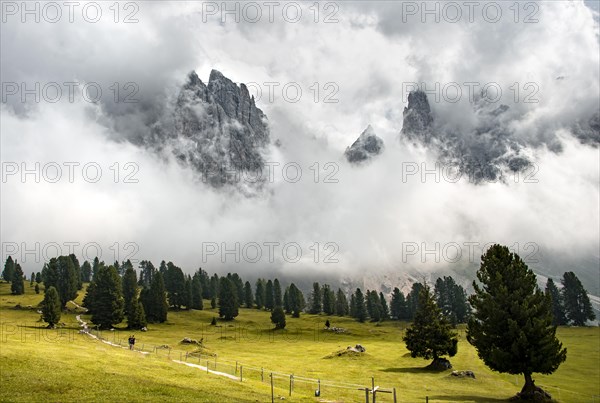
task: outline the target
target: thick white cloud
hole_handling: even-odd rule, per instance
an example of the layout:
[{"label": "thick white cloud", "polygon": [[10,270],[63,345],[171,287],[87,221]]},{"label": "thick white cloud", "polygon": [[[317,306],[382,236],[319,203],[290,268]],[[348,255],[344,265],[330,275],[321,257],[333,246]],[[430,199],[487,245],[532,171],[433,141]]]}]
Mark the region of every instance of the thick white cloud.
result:
[{"label": "thick white cloud", "polygon": [[[598,150],[578,143],[567,130],[578,119],[586,119],[599,108],[598,24],[583,2],[539,2],[538,24],[516,24],[504,6],[505,18],[494,25],[479,18],[473,23],[403,23],[400,2],[339,3],[336,24],[315,23],[307,3],[300,23],[287,23],[279,13],[271,24],[265,14],[260,23],[220,23],[214,15],[204,22],[201,3],[164,2],[160,4],[140,3],[137,24],[116,24],[109,19],[97,23],[21,24],[10,20],[2,26],[2,81],[97,82],[106,90],[99,106],[81,101],[22,105],[14,96],[2,107],[2,162],[37,162],[97,162],[103,169],[102,181],[90,184],[76,175],[74,183],[22,183],[11,176],[2,185],[2,242],[72,242],[99,242],[103,247],[105,261],[113,260],[108,246],[119,241],[120,259],[127,255],[124,242],[135,242],[140,248],[135,257],[172,260],[190,271],[200,266],[213,270],[233,269],[248,273],[271,268],[293,275],[315,269],[325,274],[449,266],[403,260],[403,243],[498,242],[509,244],[534,242],[549,262],[568,255],[575,263],[588,258],[587,272],[598,266],[599,180]],[[262,84],[262,98],[257,102],[269,118],[273,139],[281,139],[282,148],[272,148],[267,160],[281,163],[275,170],[275,180],[263,194],[248,198],[232,191],[210,189],[165,154],[160,157],[119,139],[143,136],[189,72],[195,68],[204,82],[213,67],[237,82]],[[472,185],[464,181],[435,183],[430,175],[424,184],[416,176],[402,177],[411,166],[434,168],[435,155],[397,141],[402,124],[403,83],[499,82],[518,138],[530,145],[538,182]],[[216,259],[202,263],[202,242],[247,242],[297,242],[303,249],[304,259],[297,263],[259,261],[255,264],[221,264]],[[386,143],[385,153],[366,167],[350,167],[341,154],[369,123]],[[431,103],[438,122],[467,130],[476,123],[465,94],[459,103]],[[137,82],[139,104],[111,103],[110,83]],[[511,84],[537,83],[539,103],[511,102]],[[314,242],[339,244],[338,263],[323,263],[323,246],[317,265],[309,248]],[[136,163],[138,184],[114,183],[110,166],[118,161],[123,175],[125,162]],[[298,184],[283,181],[281,167],[292,160],[304,169]],[[304,93],[298,103],[286,102],[280,89],[287,83],[297,83]],[[265,82],[278,82],[273,103],[269,101]],[[322,183],[335,166],[339,168],[334,177],[339,183]],[[315,161],[320,164],[320,184],[313,181]],[[330,104],[322,101],[333,88],[339,88]],[[548,151],[557,141],[563,145],[561,154]],[[320,88],[318,102],[314,102],[314,82]],[[39,264],[26,264],[27,270],[38,270]]]}]

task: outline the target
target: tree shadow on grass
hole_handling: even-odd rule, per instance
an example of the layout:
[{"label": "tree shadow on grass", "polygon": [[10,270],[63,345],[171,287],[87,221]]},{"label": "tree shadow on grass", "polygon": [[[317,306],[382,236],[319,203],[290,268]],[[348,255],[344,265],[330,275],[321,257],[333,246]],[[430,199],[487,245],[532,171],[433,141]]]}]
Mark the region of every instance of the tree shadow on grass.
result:
[{"label": "tree shadow on grass", "polygon": [[458,402],[456,401],[465,402],[485,403],[492,402],[508,402],[510,398],[494,398],[482,396],[464,395],[453,395],[449,396],[429,396],[430,401],[443,401]]}]

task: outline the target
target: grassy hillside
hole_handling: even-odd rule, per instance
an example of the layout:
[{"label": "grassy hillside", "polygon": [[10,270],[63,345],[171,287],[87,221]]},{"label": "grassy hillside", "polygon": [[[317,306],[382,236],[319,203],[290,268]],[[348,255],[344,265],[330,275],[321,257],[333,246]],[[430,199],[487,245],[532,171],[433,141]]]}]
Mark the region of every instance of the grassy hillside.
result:
[{"label": "grassy hillside", "polygon": [[[464,339],[464,329],[458,329],[461,336],[458,355],[450,360],[456,370],[474,370],[477,379],[460,379],[449,376],[449,372],[433,373],[422,370],[428,361],[410,358],[401,338],[407,323],[360,324],[348,318],[329,317],[332,326],[343,327],[348,333],[336,334],[322,329],[327,316],[305,315],[299,319],[287,317],[287,330],[274,332],[267,312],[240,308],[240,316],[233,322],[219,322],[217,326],[210,326],[210,319],[218,314],[214,310],[170,312],[168,323],[150,326],[149,332],[136,332],[137,346],[150,353],[145,355],[110,346],[79,333],[74,311],[63,316],[64,327],[59,331],[42,330],[38,314],[26,305],[36,306],[43,298],[26,285],[26,296],[11,296],[9,285],[2,283],[0,287],[1,330],[0,340],[1,384],[0,401],[48,400],[52,401],[101,400],[117,398],[128,401],[166,400],[171,401],[270,401],[269,373],[276,370],[275,393],[289,401],[364,401],[364,393],[357,388],[371,385],[372,379],[383,388],[396,388],[398,400],[402,402],[437,401],[487,402],[504,400],[514,395],[522,387],[522,378],[490,371],[478,358],[476,352]],[[596,328],[560,328],[559,337],[568,349],[568,359],[554,375],[535,375],[536,383],[542,385],[561,402],[583,402],[600,401],[600,350],[600,330]],[[239,382],[170,361],[181,358],[198,347],[179,343],[185,337],[203,341],[206,351],[217,356],[188,357],[189,362],[204,365],[216,370],[239,376],[242,366],[244,381]],[[326,358],[335,352],[354,344],[362,344],[367,350],[364,355]],[[130,333],[124,328],[103,332],[101,336],[116,343],[125,341]],[[302,377],[321,380],[321,398],[314,398],[317,383]],[[289,397],[289,374],[295,374],[293,395]],[[392,402],[392,395],[378,394],[377,402]],[[168,344],[172,350],[153,348]],[[262,383],[260,367],[265,369]],[[19,303],[24,309],[13,309]]]}]

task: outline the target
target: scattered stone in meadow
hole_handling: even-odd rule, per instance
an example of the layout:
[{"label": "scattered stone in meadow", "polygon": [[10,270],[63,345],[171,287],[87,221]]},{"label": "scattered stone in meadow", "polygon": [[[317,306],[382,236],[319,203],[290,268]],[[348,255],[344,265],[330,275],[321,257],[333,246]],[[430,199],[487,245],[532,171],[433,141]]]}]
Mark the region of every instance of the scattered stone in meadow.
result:
[{"label": "scattered stone in meadow", "polygon": [[358,343],[355,347],[349,346],[345,349],[340,350],[329,355],[324,357],[328,359],[331,358],[347,356],[350,357],[357,357],[361,356],[366,352],[366,348],[359,344]]},{"label": "scattered stone in meadow", "polygon": [[195,344],[200,345],[201,343],[194,339],[188,338],[189,337],[184,337],[181,341],[180,343],[183,344]]},{"label": "scattered stone in meadow", "polygon": [[475,375],[474,375],[473,371],[468,370],[462,371],[458,371],[454,370],[456,371],[452,371],[451,376],[460,377],[460,378],[469,377],[475,379]]},{"label": "scattered stone in meadow", "polygon": [[147,327],[143,327],[142,326],[141,331],[144,332],[148,331]]},{"label": "scattered stone in meadow", "polygon": [[348,333],[347,329],[335,327],[329,327],[331,328],[326,328],[327,331],[330,331],[336,333]]}]

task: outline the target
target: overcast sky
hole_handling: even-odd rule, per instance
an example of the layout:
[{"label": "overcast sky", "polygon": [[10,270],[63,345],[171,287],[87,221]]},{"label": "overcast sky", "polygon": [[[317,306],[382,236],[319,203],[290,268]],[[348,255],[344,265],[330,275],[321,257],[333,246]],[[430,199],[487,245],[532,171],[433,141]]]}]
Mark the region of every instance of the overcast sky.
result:
[{"label": "overcast sky", "polygon": [[[53,255],[50,245],[76,242],[75,251],[80,256],[82,245],[100,244],[103,260],[130,258],[173,261],[190,273],[200,265],[210,271],[274,269],[289,274],[316,271],[330,275],[358,275],[367,271],[388,271],[446,266],[406,257],[407,245],[422,245],[500,242],[529,253],[524,244],[535,243],[538,257],[598,270],[599,220],[599,148],[581,144],[571,133],[576,123],[585,124],[599,108],[599,44],[597,2],[569,1],[524,2],[510,9],[512,2],[482,2],[472,10],[458,1],[460,16],[440,2],[432,14],[423,14],[419,2],[357,2],[303,3],[301,17],[294,23],[298,3],[283,3],[274,9],[271,23],[268,6],[258,1],[261,17],[241,3],[239,21],[219,8],[222,3],[121,2],[118,16],[103,2],[100,20],[93,24],[94,9],[75,9],[70,23],[68,9],[62,9],[62,17],[55,23],[56,10],[40,8],[40,22],[3,2],[1,145],[2,170],[1,215],[2,259],[16,246],[27,272],[42,269],[44,250]],[[144,136],[157,115],[167,113],[188,72],[195,70],[205,83],[212,68],[238,83],[247,83],[268,118],[272,140],[280,140],[281,146],[268,148],[266,160],[275,164],[272,181],[263,192],[249,196],[236,191],[212,189],[166,154],[158,155],[129,142]],[[510,106],[507,123],[536,168],[505,183],[473,184],[406,175],[414,167],[434,169],[437,155],[399,140],[407,89],[415,82],[434,90],[436,81],[442,87],[456,82],[464,93],[455,103],[443,97],[432,105],[436,120],[460,133],[472,130],[479,121],[463,83],[490,84],[502,90],[500,103]],[[223,243],[232,248],[236,244],[277,242],[273,264],[265,256],[256,263],[236,265],[230,254],[224,264],[213,255],[203,263],[202,250]],[[353,168],[343,159],[343,152],[369,124],[385,142],[385,153],[367,165]],[[71,103],[66,82],[92,83],[103,90],[98,102],[87,102],[77,90]],[[43,90],[39,104],[29,94],[23,102],[11,83],[34,88],[36,81]],[[296,184],[285,180],[281,167],[291,161],[302,168],[302,177]],[[299,262],[282,259],[282,244],[296,242],[303,250]],[[303,91],[298,103],[285,99],[281,89],[289,83]],[[84,164],[103,169],[100,180],[93,184],[82,172]],[[31,170],[40,162],[40,184],[31,173],[21,180],[22,162]],[[47,84],[56,82],[63,92],[58,102],[53,102],[55,87]],[[266,82],[280,83],[270,101]],[[54,184],[55,163],[62,167],[62,178]],[[72,184],[65,163],[75,163]],[[35,250],[39,242],[40,256],[26,255],[24,249]],[[120,102],[114,101],[116,82],[120,88]],[[136,103],[121,102],[128,93]],[[323,262],[330,253],[337,263]]]}]

